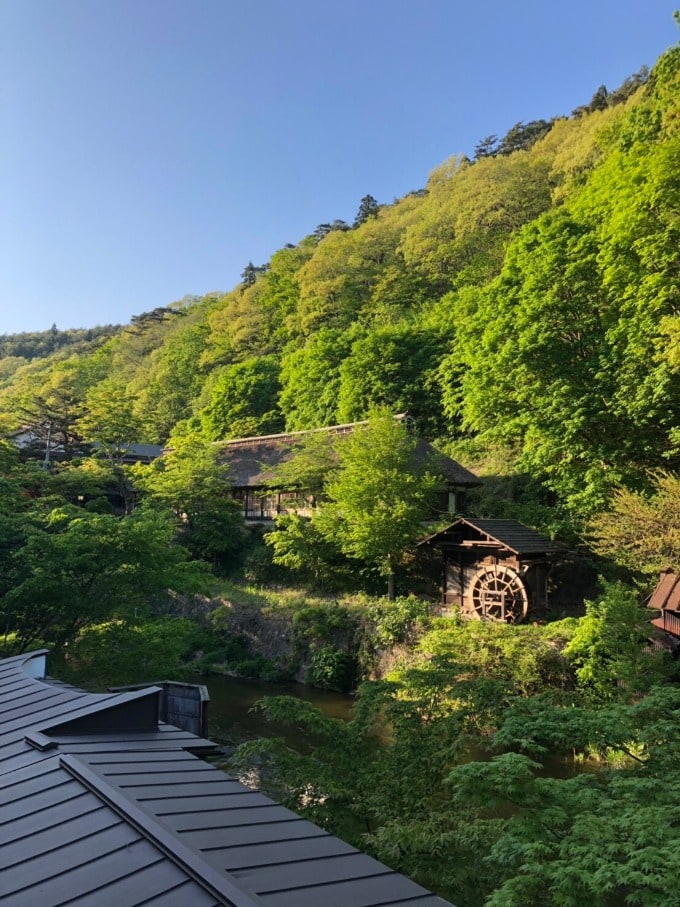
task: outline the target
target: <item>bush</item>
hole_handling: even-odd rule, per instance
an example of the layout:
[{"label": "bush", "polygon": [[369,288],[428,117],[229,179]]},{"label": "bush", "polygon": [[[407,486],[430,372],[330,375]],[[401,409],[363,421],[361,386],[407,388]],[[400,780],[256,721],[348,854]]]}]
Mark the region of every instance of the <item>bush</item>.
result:
[{"label": "bush", "polygon": [[417,626],[423,626],[427,624],[430,614],[430,602],[411,596],[397,598],[393,601],[382,599],[369,606],[367,610],[367,617],[375,625],[371,634],[377,646],[381,648],[386,648],[407,642],[412,636]]},{"label": "bush", "polygon": [[249,656],[249,648],[247,639],[241,635],[237,635],[226,639],[219,647],[208,652],[195,664],[198,669],[209,669],[213,666],[218,665],[226,665],[243,660]]},{"label": "bush", "polygon": [[619,582],[604,584],[602,594],[597,601],[586,601],[586,616],[579,621],[578,628],[563,653],[575,668],[580,689],[587,697],[599,702],[619,699],[628,701],[637,694],[648,691],[652,685],[667,680],[675,665],[661,652],[650,653],[647,649],[647,639],[650,634],[649,613],[639,605],[638,593]]},{"label": "bush", "polygon": [[356,660],[349,652],[341,650],[331,645],[326,645],[314,652],[305,676],[305,682],[320,689],[333,690],[339,692],[348,692],[353,689],[356,681],[357,669]]},{"label": "bush", "polygon": [[357,620],[354,614],[347,608],[336,602],[322,605],[306,605],[295,612],[293,618],[296,634],[311,639],[331,640],[339,634],[347,634],[353,636],[357,628]]},{"label": "bush", "polygon": [[113,621],[88,627],[66,648],[64,668],[59,674],[74,682],[102,687],[168,679],[178,679],[191,671],[190,660],[195,653],[212,645],[210,636],[191,620],[179,618],[164,618],[138,624],[122,621]]},{"label": "bush", "polygon": [[262,541],[260,533],[251,539],[244,558],[241,573],[247,582],[259,584],[270,584],[284,581],[287,577],[287,571],[282,567],[274,563],[272,549]]}]

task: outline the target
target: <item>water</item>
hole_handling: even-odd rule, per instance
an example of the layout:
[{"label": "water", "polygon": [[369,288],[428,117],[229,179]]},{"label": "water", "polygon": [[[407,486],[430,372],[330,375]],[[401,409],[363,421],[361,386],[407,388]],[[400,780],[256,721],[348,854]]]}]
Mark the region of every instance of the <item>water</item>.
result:
[{"label": "water", "polygon": [[[229,748],[250,739],[279,736],[284,738],[293,746],[305,748],[309,745],[309,737],[294,727],[268,721],[260,711],[254,708],[257,702],[267,696],[294,696],[311,703],[322,711],[326,716],[347,721],[352,718],[354,699],[349,695],[322,690],[297,683],[271,683],[241,680],[223,675],[214,675],[200,681],[207,686],[210,696],[208,711],[209,723],[209,737],[217,743]],[[536,760],[543,763],[543,776],[565,780],[581,773],[597,772],[602,766],[594,761],[577,761],[566,755],[551,754]],[[471,746],[462,761],[486,761],[492,756],[489,751]]]},{"label": "water", "polygon": [[350,720],[352,716],[353,698],[344,694],[322,690],[295,683],[271,683],[241,680],[221,675],[216,675],[200,680],[208,689],[210,697],[208,712],[210,738],[216,742],[228,746],[259,737],[283,736],[294,744],[304,737],[288,726],[279,726],[266,720],[263,714],[254,708],[255,704],[266,696],[294,696],[309,702],[321,710],[328,717]]}]

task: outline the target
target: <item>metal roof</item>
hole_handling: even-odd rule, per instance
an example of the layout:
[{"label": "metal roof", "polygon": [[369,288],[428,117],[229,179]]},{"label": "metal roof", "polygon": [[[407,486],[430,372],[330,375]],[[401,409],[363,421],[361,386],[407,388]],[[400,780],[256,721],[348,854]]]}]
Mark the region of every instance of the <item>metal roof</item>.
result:
[{"label": "metal roof", "polygon": [[680,611],[680,576],[669,570],[662,572],[659,582],[651,596],[647,604],[648,608],[656,610]]},{"label": "metal roof", "polygon": [[459,544],[464,536],[477,533],[480,537],[480,541],[495,542],[518,555],[541,554],[562,550],[562,547],[545,536],[515,520],[497,519],[478,519],[460,519],[422,541],[420,545],[433,545],[449,543],[455,545]]},{"label": "metal roof", "polygon": [[377,907],[383,905],[446,907],[445,901],[197,757],[215,750],[213,743],[157,721],[157,689],[114,694],[90,694],[44,680],[45,650],[0,661],[0,819],[3,861],[0,867],[0,900],[4,907],[55,907],[67,904],[82,907],[127,907],[145,904],[166,907],[319,907]]}]

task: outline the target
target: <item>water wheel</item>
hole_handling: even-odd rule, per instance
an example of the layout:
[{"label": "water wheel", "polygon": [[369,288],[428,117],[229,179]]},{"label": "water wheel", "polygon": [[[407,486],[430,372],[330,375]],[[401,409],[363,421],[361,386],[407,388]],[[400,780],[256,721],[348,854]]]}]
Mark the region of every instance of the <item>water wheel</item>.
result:
[{"label": "water wheel", "polygon": [[529,602],[526,587],[520,575],[510,567],[496,565],[483,568],[474,576],[471,586],[471,597],[474,616],[483,619],[510,623],[521,622],[527,614]]}]

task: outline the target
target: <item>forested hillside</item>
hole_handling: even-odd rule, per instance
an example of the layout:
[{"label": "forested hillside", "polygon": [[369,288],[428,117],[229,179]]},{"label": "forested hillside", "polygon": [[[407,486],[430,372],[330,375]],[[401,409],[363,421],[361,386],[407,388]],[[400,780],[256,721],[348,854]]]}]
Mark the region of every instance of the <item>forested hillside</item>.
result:
[{"label": "forested hillside", "polygon": [[386,205],[366,195],[351,226],[339,220],[317,226],[308,236],[275,252],[268,263],[245,266],[242,283],[227,293],[183,300],[140,316],[111,336],[108,328],[89,332],[84,348],[64,344],[60,332],[46,332],[44,350],[27,335],[1,338],[0,423],[6,432],[46,414],[64,436],[102,442],[117,440],[122,430],[130,441],[163,443],[194,431],[209,440],[315,427],[364,418],[375,403],[414,415],[420,433],[481,472],[530,477],[534,522],[552,530],[578,525],[604,506],[615,486],[641,487],[652,469],[677,469],[680,450],[679,208],[680,204],[680,50],[675,46],[660,59],[651,73],[640,71],[612,93],[602,86],[589,102],[567,116],[515,126],[502,140],[490,135],[479,143],[474,160],[455,156],[434,169],[424,188]]}]

